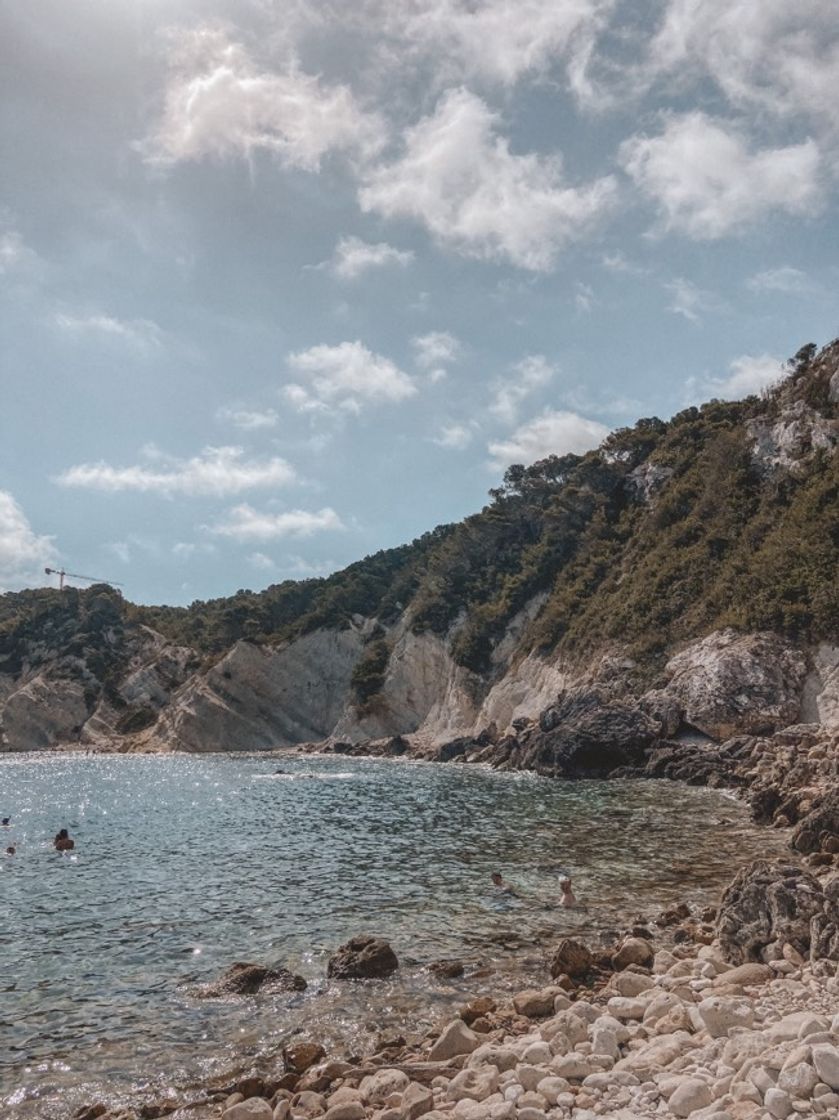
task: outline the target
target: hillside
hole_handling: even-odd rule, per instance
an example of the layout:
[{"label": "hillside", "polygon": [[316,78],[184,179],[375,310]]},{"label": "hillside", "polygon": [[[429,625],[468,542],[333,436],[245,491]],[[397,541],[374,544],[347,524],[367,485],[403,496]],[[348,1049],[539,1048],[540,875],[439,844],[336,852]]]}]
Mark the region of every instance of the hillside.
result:
[{"label": "hillside", "polygon": [[511,466],[481,512],[399,548],[377,553],[325,579],[291,582],[180,608],[136,606],[102,584],[83,591],[30,590],[0,597],[0,750],[106,743],[125,735],[125,745],[191,749],[258,748],[335,736],[350,738],[420,732],[435,741],[493,723],[501,727],[550,705],[572,680],[604,680],[636,696],[667,684],[673,654],[688,647],[741,649],[748,640],[786,665],[774,723],[794,722],[805,709],[821,719],[817,698],[833,678],[839,634],[839,341],[818,352],[805,346],[790,363],[787,379],[763,397],[686,409],[666,422],[653,417],[611,434],[600,448],[584,456],[551,456],[529,467]]}]

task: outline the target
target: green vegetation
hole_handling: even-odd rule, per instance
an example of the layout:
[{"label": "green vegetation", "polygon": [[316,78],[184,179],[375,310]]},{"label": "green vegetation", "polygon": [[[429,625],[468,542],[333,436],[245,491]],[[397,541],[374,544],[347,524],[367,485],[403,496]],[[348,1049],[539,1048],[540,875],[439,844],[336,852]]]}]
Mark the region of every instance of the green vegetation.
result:
[{"label": "green vegetation", "polygon": [[821,423],[836,423],[838,409],[830,399],[829,380],[839,367],[839,342],[817,354],[807,346],[795,356],[788,379],[764,397],[687,409],[666,423],[654,417],[612,433],[599,450],[583,456],[551,456],[529,467],[511,466],[483,510],[456,525],[439,527],[407,546],[379,552],[325,579],[291,582],[180,608],[133,606],[107,586],[63,593],[43,589],[0,597],[0,671],[17,672],[33,650],[59,646],[66,652],[80,652],[102,681],[111,680],[123,655],[123,634],[143,623],[213,659],[239,639],[276,644],[322,627],[345,628],[363,617],[380,623],[352,677],[358,704],[369,705],[382,687],[390,651],[385,629],[404,613],[413,630],[452,635],[452,652],[459,663],[481,673],[491,669],[493,649],[512,617],[538,594],[545,601],[522,641],[542,650],[561,648],[582,656],[614,644],[630,650],[652,671],[668,647],[724,625],[743,630],[771,629],[803,642],[835,637],[839,629],[839,459],[835,448],[806,454],[795,471],[775,470],[756,458],[750,425],[770,425],[791,407],[815,410]]}]

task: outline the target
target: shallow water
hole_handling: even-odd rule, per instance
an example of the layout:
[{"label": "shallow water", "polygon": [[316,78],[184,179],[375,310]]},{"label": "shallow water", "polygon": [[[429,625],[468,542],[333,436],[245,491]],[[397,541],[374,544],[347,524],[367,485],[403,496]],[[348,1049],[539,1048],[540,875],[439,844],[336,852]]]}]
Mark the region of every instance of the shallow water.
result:
[{"label": "shallow water", "polygon": [[[739,862],[782,845],[779,836],[750,826],[743,806],[723,794],[658,782],[565,782],[474,767],[320,757],[29,755],[0,759],[0,815],[14,818],[0,840],[18,845],[17,856],[0,858],[0,1100],[4,1115],[62,1117],[79,1102],[137,1085],[179,1085],[243,1056],[272,1052],[300,1026],[316,1038],[362,1051],[388,1026],[429,1027],[466,994],[546,979],[544,956],[556,938],[574,931],[591,936],[682,898],[702,905],[713,902]],[[237,959],[285,965],[308,978],[307,993],[230,1001],[197,1000],[194,985],[215,977]],[[362,931],[388,937],[403,964],[395,979],[364,985],[325,982],[326,957],[344,939]],[[443,983],[431,978],[424,966],[443,956],[496,970],[490,979]],[[570,871],[584,911],[557,910],[557,876]],[[488,883],[496,868],[521,889],[521,901],[499,898]],[[76,839],[75,853],[58,855],[50,839],[64,825]]]}]

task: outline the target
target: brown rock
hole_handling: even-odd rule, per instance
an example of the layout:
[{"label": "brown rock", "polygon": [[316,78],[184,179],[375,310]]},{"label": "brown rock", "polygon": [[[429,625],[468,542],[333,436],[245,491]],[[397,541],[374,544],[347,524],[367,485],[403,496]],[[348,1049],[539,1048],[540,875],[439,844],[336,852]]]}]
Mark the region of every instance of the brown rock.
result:
[{"label": "brown rock", "polygon": [[219,979],[202,987],[197,993],[201,998],[220,998],[230,995],[252,995],[264,990],[304,991],[307,986],[305,979],[292,973],[284,968],[274,969],[248,962],[237,962],[232,965]]},{"label": "brown rock", "polygon": [[300,1075],[325,1057],[325,1050],[319,1044],[312,1042],[302,1042],[283,1049],[282,1053],[285,1066],[287,1071]]},{"label": "brown rock", "polygon": [[583,976],[591,970],[593,963],[592,955],[588,948],[573,939],[565,938],[560,942],[555,951],[550,966],[551,977],[555,979],[563,975],[573,978],[577,978]]},{"label": "brown rock", "polygon": [[383,939],[366,936],[357,936],[341,946],[328,962],[327,974],[330,978],[351,979],[385,978],[394,972],[398,967],[399,962],[390,945]]},{"label": "brown rock", "polygon": [[472,1026],[477,1019],[485,1016],[496,1010],[497,1004],[491,997],[483,996],[475,999],[463,1007],[459,1012],[459,1016],[467,1025]]},{"label": "brown rock", "polygon": [[618,972],[630,966],[635,965],[644,968],[652,966],[654,958],[654,952],[648,941],[635,937],[631,937],[624,940],[618,949],[612,956],[612,965]]},{"label": "brown rock", "polygon": [[429,966],[429,970],[436,976],[441,979],[453,979],[463,976],[465,969],[463,963],[457,960],[441,960],[433,962]]}]

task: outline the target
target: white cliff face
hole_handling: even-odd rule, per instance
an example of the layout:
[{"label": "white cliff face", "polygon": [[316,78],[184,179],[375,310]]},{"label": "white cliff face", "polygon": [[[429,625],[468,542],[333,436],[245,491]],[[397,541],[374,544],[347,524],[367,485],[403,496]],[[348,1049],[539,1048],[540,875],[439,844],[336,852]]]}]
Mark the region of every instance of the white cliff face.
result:
[{"label": "white cliff face", "polygon": [[667,663],[666,670],[670,679],[664,691],[682,705],[685,721],[712,738],[721,741],[739,733],[762,733],[798,722],[807,667],[805,658],[799,651],[773,634],[739,634],[732,630],[721,630],[689,645]]},{"label": "white cliff face", "polygon": [[356,629],[316,631],[275,649],[240,641],[213,668],[192,678],[174,697],[153,732],[153,737],[172,749],[199,751],[267,749],[329,737],[344,712],[349,694],[352,671],[363,650],[363,637]]},{"label": "white cliff face", "polygon": [[803,400],[798,400],[784,409],[776,420],[761,419],[750,421],[747,426],[753,445],[753,453],[758,463],[767,470],[781,469],[794,472],[818,450],[832,451],[839,440],[839,422],[823,416],[807,406]]},{"label": "white cliff face", "polygon": [[813,666],[805,681],[802,702],[802,720],[806,722],[820,724],[831,730],[839,728],[839,647],[822,642],[813,654]]},{"label": "white cliff face", "polygon": [[0,751],[44,750],[60,743],[75,745],[79,742],[84,724],[89,714],[82,684],[73,680],[49,679],[46,674],[38,674],[11,692],[0,709]]}]

